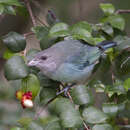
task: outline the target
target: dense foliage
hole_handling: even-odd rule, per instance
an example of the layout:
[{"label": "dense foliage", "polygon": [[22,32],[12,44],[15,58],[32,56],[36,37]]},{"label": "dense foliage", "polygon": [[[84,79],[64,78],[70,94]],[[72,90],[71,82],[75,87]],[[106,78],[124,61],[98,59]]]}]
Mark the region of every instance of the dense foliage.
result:
[{"label": "dense foliage", "polygon": [[[28,67],[27,63],[41,50],[31,49],[26,53],[26,39],[23,35],[16,32],[10,32],[1,38],[3,43],[6,47],[6,51],[4,53],[3,58],[7,60],[7,61],[4,67],[5,77],[9,80],[20,80],[21,84],[16,94],[17,98],[21,103],[21,107],[25,108],[28,111],[32,111],[32,116],[27,116],[20,118],[16,125],[10,130],[44,130],[80,130],[84,129],[101,130],[118,130],[122,128],[126,130],[130,120],[130,75],[130,38],[126,34],[124,30],[125,26],[125,19],[117,12],[112,4],[105,4],[101,3],[100,7],[104,14],[99,23],[95,24],[89,23],[86,21],[82,21],[72,25],[65,23],[56,18],[53,13],[49,11],[46,18],[49,26],[43,25],[39,25],[32,27],[31,31],[32,31],[39,41],[40,46],[42,50],[48,48],[59,41],[61,41],[65,38],[75,39],[82,40],[92,45],[95,45],[100,42],[105,40],[114,41],[118,43],[116,48],[107,50],[105,54],[102,57],[96,69],[92,79],[87,85],[79,85],[71,89],[70,92],[69,98],[64,96],[64,93],[55,98],[56,94],[57,90],[62,87],[60,87],[60,83],[47,78],[37,69],[32,67]],[[19,8],[24,10],[24,4],[20,3],[16,0],[0,0],[0,14],[4,14],[7,13],[15,15]],[[39,111],[34,111],[33,105],[37,105],[44,109],[44,105],[48,103],[53,97],[55,99],[47,105],[48,115],[44,116],[40,115]],[[96,97],[94,93],[101,95],[104,101],[96,105]],[[29,105],[24,102],[26,100],[31,101]]]}]

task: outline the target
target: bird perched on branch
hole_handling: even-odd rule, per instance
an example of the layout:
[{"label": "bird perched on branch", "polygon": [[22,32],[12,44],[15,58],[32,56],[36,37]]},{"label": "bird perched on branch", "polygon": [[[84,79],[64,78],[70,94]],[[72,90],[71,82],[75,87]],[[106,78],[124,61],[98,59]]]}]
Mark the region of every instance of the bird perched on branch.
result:
[{"label": "bird perched on branch", "polygon": [[88,81],[88,80],[92,74],[95,66],[98,63],[101,56],[104,52],[106,50],[115,46],[116,46],[116,43],[114,42],[102,42],[97,45],[92,45],[82,42],[84,41],[68,39],[67,40],[61,41],[57,43],[51,47],[36,54],[35,58],[28,63],[29,66],[34,66],[39,68],[43,73],[45,75],[51,79],[62,82],[67,83],[75,83],[82,84]]}]

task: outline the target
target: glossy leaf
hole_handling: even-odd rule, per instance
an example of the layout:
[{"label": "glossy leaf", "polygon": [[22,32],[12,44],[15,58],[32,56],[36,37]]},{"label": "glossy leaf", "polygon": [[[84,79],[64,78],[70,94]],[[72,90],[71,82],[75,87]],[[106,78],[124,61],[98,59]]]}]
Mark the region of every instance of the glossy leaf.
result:
[{"label": "glossy leaf", "polygon": [[116,80],[114,84],[112,86],[110,85],[106,86],[105,92],[106,92],[109,94],[107,95],[111,97],[114,93],[115,93],[119,95],[123,94],[127,93],[126,92],[123,86],[123,82],[119,80]]},{"label": "glossy leaf", "polygon": [[9,32],[8,34],[3,37],[3,42],[8,48],[9,49],[13,52],[19,52],[24,50],[26,46],[26,41],[23,35],[20,34],[15,32]]},{"label": "glossy leaf", "polygon": [[33,120],[29,117],[22,117],[19,121],[18,119],[18,123],[22,125],[23,127],[27,127],[31,122]]},{"label": "glossy leaf", "polygon": [[114,103],[104,103],[102,108],[103,110],[103,112],[112,117],[115,117],[118,111],[118,105]]},{"label": "glossy leaf", "polygon": [[40,89],[40,83],[38,79],[34,74],[30,74],[30,75],[22,80],[22,91],[26,92],[31,91],[32,93],[33,100],[38,94]]},{"label": "glossy leaf", "polygon": [[8,49],[6,49],[6,51],[4,53],[3,58],[8,60],[9,59],[13,56],[17,54],[12,52]]},{"label": "glossy leaf", "polygon": [[125,21],[123,17],[119,15],[111,15],[113,16],[109,16],[107,20],[107,22],[109,22],[112,26],[112,27],[116,28],[120,30],[124,30],[125,25]]},{"label": "glossy leaf", "polygon": [[109,25],[104,25],[102,28],[102,30],[106,33],[111,36],[113,36],[114,31],[112,27]]},{"label": "glossy leaf", "polygon": [[82,85],[79,85],[75,86],[73,89],[72,87],[71,95],[73,100],[75,104],[82,105],[86,104],[87,105],[92,104],[93,103],[93,99],[92,95],[90,91],[87,87],[88,86]]},{"label": "glossy leaf", "polygon": [[0,16],[4,11],[4,5],[0,4]]},{"label": "glossy leaf", "polygon": [[32,28],[32,30],[36,35],[39,41],[43,40],[41,39],[47,36],[49,31],[48,32],[48,27],[44,26],[36,26]]},{"label": "glossy leaf", "polygon": [[115,9],[113,5],[108,3],[102,3],[101,2],[100,7],[104,13],[106,15],[110,15],[114,13],[115,11]]},{"label": "glossy leaf", "polygon": [[69,35],[69,29],[68,31],[69,27],[66,23],[56,23],[56,24],[52,26],[49,32],[49,36],[52,38],[60,37],[64,37]]},{"label": "glossy leaf", "polygon": [[4,6],[4,13],[9,14],[16,15],[15,9],[11,6]]},{"label": "glossy leaf", "polygon": [[117,74],[118,77],[120,78],[127,77],[125,76],[129,77],[130,71],[130,61],[129,56],[130,58],[130,52],[128,51],[124,51],[121,53],[120,54],[117,58],[116,56],[115,62],[115,66]]},{"label": "glossy leaf", "polygon": [[10,5],[21,6],[21,5],[18,0],[0,0],[0,4],[5,4]]},{"label": "glossy leaf", "polygon": [[44,126],[44,130],[61,130],[62,128],[61,127],[59,118],[57,117],[49,116],[51,117],[44,118],[42,119],[42,123]]},{"label": "glossy leaf", "polygon": [[11,130],[26,130],[23,128],[18,127],[15,127],[11,128]]},{"label": "glossy leaf", "polygon": [[31,121],[33,122],[30,122],[27,128],[29,130],[43,130],[43,127],[40,125],[41,124],[36,121]]},{"label": "glossy leaf", "polygon": [[54,44],[56,39],[55,38],[51,38],[48,36],[49,30],[48,31],[49,28],[45,26],[35,26],[37,27],[33,27],[32,30],[36,35],[36,36],[40,42],[40,48],[43,50],[49,48],[50,46]]},{"label": "glossy leaf", "polygon": [[59,116],[61,121],[62,126],[64,126],[66,128],[74,127],[78,127],[82,125],[82,122],[79,111],[75,109],[73,104],[71,103],[69,99],[63,98],[58,98],[55,102],[55,109]]},{"label": "glossy leaf", "polygon": [[85,30],[91,33],[92,31],[92,27],[89,23],[85,21],[80,21],[82,22],[79,22],[71,26],[70,27],[70,31],[74,32],[72,31],[76,28],[86,29]]},{"label": "glossy leaf", "polygon": [[109,124],[100,124],[98,125],[94,125],[92,129],[93,130],[114,130],[112,126]]},{"label": "glossy leaf", "polygon": [[[123,38],[119,41],[121,42],[118,42],[118,46],[115,48],[120,51],[121,51],[130,47],[130,38],[124,39]],[[122,41],[122,39],[123,39],[123,40]]]},{"label": "glossy leaf", "polygon": [[107,115],[98,109],[92,106],[88,107],[86,107],[83,111],[82,115],[85,121],[89,123],[94,124],[105,123],[109,118]]},{"label": "glossy leaf", "polygon": [[40,96],[39,94],[40,99],[40,103],[41,102],[45,104],[51,99],[55,97],[56,95],[56,90],[52,88],[42,88],[41,92],[40,90]]},{"label": "glossy leaf", "polygon": [[26,56],[27,62],[31,61],[39,51],[39,50],[31,48],[26,54]]},{"label": "glossy leaf", "polygon": [[29,70],[27,66],[26,66],[24,61],[22,57],[18,56],[12,56],[14,57],[10,57],[12,58],[8,60],[5,65],[4,69],[5,73],[5,77],[9,80],[12,80],[21,79],[25,77],[29,74]]},{"label": "glossy leaf", "polygon": [[54,89],[59,88],[60,83],[56,81],[52,80],[47,77],[41,72],[40,71],[37,75],[40,82],[40,85],[45,88],[53,88]]},{"label": "glossy leaf", "polygon": [[130,78],[128,78],[128,79],[124,81],[124,88],[128,91],[130,88]]}]

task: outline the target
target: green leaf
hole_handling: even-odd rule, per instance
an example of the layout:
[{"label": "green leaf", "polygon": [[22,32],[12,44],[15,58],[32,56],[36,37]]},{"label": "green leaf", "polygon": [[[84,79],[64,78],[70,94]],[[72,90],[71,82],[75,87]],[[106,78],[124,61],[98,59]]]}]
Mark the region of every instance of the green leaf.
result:
[{"label": "green leaf", "polygon": [[42,119],[42,123],[44,126],[44,130],[61,130],[62,128],[61,129],[59,118],[57,117],[49,116],[51,117],[43,118]]},{"label": "green leaf", "polygon": [[41,92],[40,90],[40,96],[39,94],[40,99],[40,103],[41,102],[45,104],[51,99],[55,97],[56,95],[56,90],[52,88],[42,88]]},{"label": "green leaf", "polygon": [[56,23],[56,24],[52,26],[49,32],[49,36],[52,38],[60,37],[64,37],[69,35],[69,26],[65,23]]},{"label": "green leaf", "polygon": [[86,105],[93,104],[93,98],[91,93],[89,89],[84,85],[79,85],[75,86],[73,89],[72,87],[71,95],[73,100],[75,104],[81,105],[86,104]]},{"label": "green leaf", "polygon": [[21,6],[21,5],[18,0],[0,0],[0,4],[13,5],[17,6]]},{"label": "green leaf", "polygon": [[85,21],[80,21],[82,22],[79,22],[75,24],[74,23],[71,27],[70,25],[70,30],[73,31],[73,29],[77,28],[81,28],[86,30],[87,31],[91,33],[92,31],[92,27],[89,23]]},{"label": "green leaf", "polygon": [[13,56],[17,54],[15,53],[14,53],[8,49],[6,49],[6,51],[4,53],[3,58],[8,60],[9,59]]},{"label": "green leaf", "polygon": [[115,63],[115,69],[117,74],[115,74],[119,77],[118,78],[122,79],[124,76],[125,80],[128,76],[129,78],[130,70],[130,61],[129,56],[130,58],[130,52],[125,50],[123,51],[122,52],[117,58],[116,56]]},{"label": "green leaf", "polygon": [[53,88],[54,89],[59,88],[60,83],[56,81],[52,80],[44,75],[42,72],[39,72],[37,75],[40,82],[40,85],[45,88]]},{"label": "green leaf", "polygon": [[23,128],[18,127],[15,127],[11,128],[11,130],[26,130]]},{"label": "green leaf", "polygon": [[59,122],[49,122],[44,129],[45,130],[61,130],[61,127]]},{"label": "green leaf", "polygon": [[15,9],[11,6],[4,6],[4,13],[9,14],[16,15]]},{"label": "green leaf", "polygon": [[112,126],[109,124],[100,124],[98,125],[94,125],[92,128],[92,130],[114,130]]},{"label": "green leaf", "polygon": [[31,91],[32,93],[33,100],[38,94],[40,89],[40,83],[38,79],[34,74],[30,74],[29,76],[23,79],[22,80],[22,89],[24,92]]},{"label": "green leaf", "polygon": [[9,32],[8,34],[3,37],[3,42],[8,48],[9,49],[13,52],[19,52],[24,50],[26,46],[26,41],[23,35],[19,34],[15,32]]},{"label": "green leaf", "polygon": [[101,2],[100,7],[104,13],[105,15],[109,15],[114,14],[115,10],[115,9],[113,5],[108,3],[102,3]]},{"label": "green leaf", "polygon": [[19,121],[18,119],[18,124],[19,122],[22,126],[26,127],[31,123],[32,119],[29,117],[22,117]]},{"label": "green leaf", "polygon": [[29,70],[27,66],[26,66],[24,61],[22,57],[18,56],[13,56],[12,58],[11,56],[11,60],[10,58],[6,63],[4,67],[5,75],[5,76],[8,80],[12,80],[21,79],[25,77],[29,74]]},{"label": "green leaf", "polygon": [[40,124],[40,123],[36,121],[31,121],[33,122],[30,122],[27,128],[27,130],[43,130],[43,128]]},{"label": "green leaf", "polygon": [[39,50],[31,48],[26,54],[26,56],[27,62],[31,61],[39,51]]},{"label": "green leaf", "polygon": [[49,28],[45,26],[35,26],[37,27],[33,27],[32,30],[36,35],[36,36],[40,42],[40,48],[43,50],[48,48],[54,44],[56,39],[55,38],[51,38],[48,36],[49,30]]},{"label": "green leaf", "polygon": [[94,40],[91,35],[92,29],[91,25],[86,22],[82,21],[84,22],[80,22],[71,26],[70,29],[69,28],[71,34],[74,39],[83,40],[93,45],[95,45]]},{"label": "green leaf", "polygon": [[57,100],[56,98],[55,105],[55,109],[59,116],[61,121],[62,126],[66,127],[64,128],[78,127],[82,125],[82,122],[79,111],[75,109],[74,105],[71,103],[69,99],[63,98],[58,98]]},{"label": "green leaf", "polygon": [[104,114],[105,112],[108,116],[115,117],[117,115],[118,109],[118,105],[114,103],[104,103],[102,107]]},{"label": "green leaf", "polygon": [[[114,42],[115,40],[118,44],[116,48],[115,49],[119,51],[121,51],[130,47],[130,38],[117,37],[119,38],[114,40]],[[119,40],[120,40],[120,41],[119,42]]]},{"label": "green leaf", "polygon": [[113,32],[114,33],[113,29],[110,25],[106,24],[108,25],[104,25],[102,28],[102,30],[106,33],[111,36],[113,36]]},{"label": "green leaf", "polygon": [[4,10],[4,5],[2,4],[0,4],[0,15],[3,14]]},{"label": "green leaf", "polygon": [[106,114],[96,108],[92,106],[88,107],[86,107],[83,111],[82,115],[85,121],[89,123],[93,124],[97,123],[95,124],[104,123],[110,118],[106,115]]},{"label": "green leaf", "polygon": [[49,32],[48,27],[44,26],[36,26],[32,28],[32,30],[36,35],[39,41],[41,41],[43,37],[49,36],[48,35]]},{"label": "green leaf", "polygon": [[94,39],[93,37],[93,44],[91,45],[95,45],[100,44],[98,43],[105,41],[103,40],[107,40],[106,39],[102,37],[103,38],[99,38],[95,37]]},{"label": "green leaf", "polygon": [[107,22],[109,22],[112,26],[113,27],[123,31],[125,27],[125,21],[123,17],[119,15],[113,15],[108,17]]},{"label": "green leaf", "polygon": [[129,78],[125,80],[124,83],[124,87],[126,90],[127,92],[129,90],[130,86],[130,78]]}]

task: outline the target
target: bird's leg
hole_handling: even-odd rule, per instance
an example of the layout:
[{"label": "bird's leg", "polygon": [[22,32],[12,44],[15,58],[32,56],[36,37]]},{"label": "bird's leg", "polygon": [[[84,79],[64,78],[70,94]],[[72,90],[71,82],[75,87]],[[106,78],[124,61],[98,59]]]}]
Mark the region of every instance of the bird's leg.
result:
[{"label": "bird's leg", "polygon": [[76,84],[74,83],[70,85],[69,85],[56,94],[57,95],[61,95],[59,94],[64,93],[65,96],[67,96],[67,93],[70,89],[72,87]]}]

